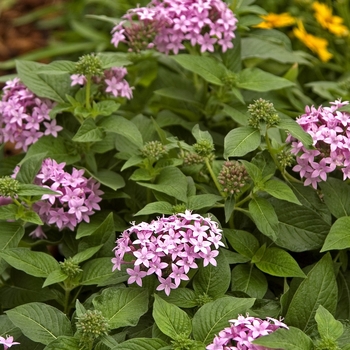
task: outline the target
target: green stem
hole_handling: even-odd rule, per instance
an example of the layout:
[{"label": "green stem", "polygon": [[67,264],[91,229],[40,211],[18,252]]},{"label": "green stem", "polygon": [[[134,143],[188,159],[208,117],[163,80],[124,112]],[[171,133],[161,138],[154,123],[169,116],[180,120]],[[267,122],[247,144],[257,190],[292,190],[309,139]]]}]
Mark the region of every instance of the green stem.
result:
[{"label": "green stem", "polygon": [[87,76],[86,79],[87,80],[86,87],[86,93],[85,97],[86,103],[86,107],[89,111],[91,108],[90,98],[91,90],[91,76]]},{"label": "green stem", "polygon": [[224,192],[222,192],[221,186],[218,181],[212,168],[208,158],[206,156],[205,159],[205,163],[211,177],[213,181],[221,196],[225,198],[225,196]]}]

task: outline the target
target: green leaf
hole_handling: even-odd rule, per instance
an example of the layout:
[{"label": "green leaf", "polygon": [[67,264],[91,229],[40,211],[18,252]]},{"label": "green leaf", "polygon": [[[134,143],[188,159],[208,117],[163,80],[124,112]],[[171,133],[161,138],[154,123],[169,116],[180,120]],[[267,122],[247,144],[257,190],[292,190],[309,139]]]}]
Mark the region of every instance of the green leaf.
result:
[{"label": "green leaf", "polygon": [[41,186],[29,184],[20,184],[19,189],[17,193],[20,196],[41,196],[45,194],[60,194],[56,192],[51,190],[50,188],[46,188]]},{"label": "green leaf", "polygon": [[323,245],[321,252],[338,249],[340,250],[345,249],[350,247],[350,216],[343,216],[336,220],[333,225],[332,225]]},{"label": "green leaf", "polygon": [[263,178],[262,171],[258,166],[250,162],[244,160],[240,160],[240,161],[244,166],[252,180],[253,180],[254,184],[258,185],[262,182]]},{"label": "green leaf", "polygon": [[192,331],[192,326],[191,321],[187,313],[182,310],[178,307],[174,305],[167,302],[155,294],[154,297],[153,313],[152,314],[156,324],[163,333],[171,338],[175,340],[180,336],[184,338],[188,337]]},{"label": "green leaf", "polygon": [[124,136],[128,140],[141,149],[143,145],[143,139],[141,134],[136,125],[132,122],[120,116],[113,116],[108,117],[104,118],[97,125],[103,128],[107,132],[112,132]]},{"label": "green leaf", "polygon": [[178,63],[184,68],[192,72],[197,74],[206,80],[206,81],[215,85],[223,85],[222,79],[226,74],[226,70],[224,66],[223,66],[217,61],[210,57],[200,56],[195,56],[188,54],[180,54],[172,56],[172,59]]},{"label": "green leaf", "polygon": [[278,90],[283,88],[290,87],[295,85],[294,83],[288,80],[274,75],[270,73],[264,71],[258,68],[247,68],[242,70],[239,74],[238,81],[236,85],[238,88],[256,91],[262,92],[274,90]]},{"label": "green leaf", "polygon": [[79,339],[75,337],[63,336],[58,336],[57,339],[51,342],[46,346],[44,350],[80,350],[81,348]]},{"label": "green leaf", "polygon": [[253,306],[255,299],[253,298],[238,298],[227,296],[225,296],[212,302],[210,302],[204,305],[197,311],[192,320],[193,330],[193,336],[195,340],[201,341],[207,345],[211,343],[216,335],[225,328],[230,326],[228,321],[231,319],[237,318],[239,314],[246,314],[249,308]]},{"label": "green leaf", "polygon": [[2,250],[6,250],[10,248],[14,248],[17,247],[22,238],[24,234],[24,227],[22,223],[16,222],[0,222],[0,251]]},{"label": "green leaf", "polygon": [[72,164],[80,160],[80,155],[78,155],[77,151],[68,146],[67,140],[65,138],[58,136],[56,139],[52,136],[45,136],[40,138],[37,142],[32,145],[31,146],[28,151],[26,157],[30,157],[38,153],[47,152],[46,157],[51,158],[57,161],[58,163],[65,162],[67,165]]},{"label": "green leaf", "polygon": [[237,123],[242,126],[247,126],[248,124],[248,120],[249,116],[247,113],[245,114],[241,111],[226,104],[222,104],[223,108],[223,112],[227,115]]},{"label": "green leaf", "polygon": [[197,296],[196,294],[192,289],[179,287],[171,291],[170,295],[168,296],[164,293],[158,295],[161,297],[167,302],[171,304],[173,304],[181,308],[192,308],[198,305],[197,300],[196,302]]},{"label": "green leaf", "polygon": [[266,273],[274,276],[283,277],[306,277],[302,270],[300,268],[298,264],[295,260],[289,253],[282,249],[275,247],[270,248],[266,248],[265,252],[263,256],[259,262],[256,262],[256,266],[262,271]]},{"label": "green leaf", "polygon": [[23,271],[33,276],[40,277],[47,277],[53,271],[59,268],[59,263],[50,255],[45,253],[33,251],[29,249],[25,248],[13,248],[1,251],[0,252],[0,257],[2,258],[9,264],[15,268]]},{"label": "green leaf", "polygon": [[155,338],[136,338],[134,339],[130,339],[121,343],[116,346],[111,349],[113,350],[160,350],[164,348],[167,344],[163,340]]},{"label": "green leaf", "polygon": [[123,177],[119,174],[111,170],[107,169],[100,169],[98,172],[94,173],[90,172],[87,168],[83,168],[82,169],[96,180],[102,184],[114,190],[115,191],[125,186],[125,182]]},{"label": "green leaf", "polygon": [[350,216],[350,188],[348,184],[341,180],[330,177],[329,176],[326,182],[321,182],[320,185],[322,192],[324,201],[330,211],[336,218],[340,218],[344,216]]},{"label": "green leaf", "polygon": [[79,142],[84,143],[101,141],[103,138],[103,133],[101,129],[95,125],[95,123],[92,118],[88,118],[86,119],[85,119],[80,127],[77,132],[72,139],[75,142]]},{"label": "green leaf", "polygon": [[199,126],[197,123],[192,129],[192,134],[196,140],[197,142],[197,143],[203,140],[205,140],[212,144],[213,143],[213,139],[211,135],[208,131],[201,131]]},{"label": "green leaf", "polygon": [[76,66],[75,62],[64,60],[58,60],[60,61],[55,61],[41,67],[38,71],[38,73],[49,74],[57,75],[58,74],[68,74],[70,75],[75,70],[75,66]]},{"label": "green leaf", "polygon": [[87,262],[82,266],[83,272],[80,282],[81,285],[99,285],[113,277],[113,282],[114,284],[125,282],[130,276],[124,271],[112,271],[113,264],[111,262],[111,257],[103,257],[101,258],[97,258]]},{"label": "green leaf", "polygon": [[173,207],[170,203],[163,201],[157,201],[159,202],[148,203],[144,208],[137,212],[134,216],[143,215],[156,214],[154,213],[164,214],[168,214],[170,215],[174,213]]},{"label": "green leaf", "polygon": [[34,223],[35,224],[39,225],[43,225],[43,223],[41,219],[37,213],[33,211],[25,211],[21,213],[19,213],[17,214],[16,219],[20,219],[26,222]]},{"label": "green leaf", "polygon": [[114,329],[127,326],[134,326],[138,324],[139,319],[148,309],[148,295],[147,290],[136,288],[116,288],[112,287],[106,289],[98,296],[93,299],[93,304],[96,310],[101,311],[104,317],[106,317],[109,323],[110,328]]},{"label": "green leaf", "polygon": [[46,279],[42,287],[44,287],[43,288],[53,284],[61,282],[67,279],[69,277],[60,269],[58,269],[51,272]]},{"label": "green leaf", "polygon": [[56,293],[48,288],[42,288],[42,279],[31,276],[21,271],[13,270],[11,273],[11,284],[3,285],[0,289],[0,296],[1,304],[3,309],[8,309],[31,302],[42,302],[55,299],[58,295]]},{"label": "green leaf", "polygon": [[17,220],[17,218],[18,206],[15,204],[10,204],[6,205],[0,206],[0,220]]},{"label": "green leaf", "polygon": [[290,187],[285,183],[281,181],[272,179],[264,183],[263,188],[264,191],[268,193],[272,196],[276,198],[300,205],[302,204],[300,202]]},{"label": "green leaf", "polygon": [[303,206],[296,205],[296,204],[278,200],[277,198],[270,201],[272,203],[279,220],[278,230],[279,234],[275,243],[279,246],[295,252],[299,252],[318,249],[321,248],[325,238],[329,231],[330,225],[321,217],[315,214],[315,211]]},{"label": "green leaf", "polygon": [[232,247],[240,254],[250,259],[253,257],[260,246],[258,239],[252,234],[246,231],[238,230],[224,229],[224,235]]},{"label": "green leaf", "polygon": [[10,334],[16,339],[18,337],[22,334],[19,328],[16,327],[10,320],[7,315],[3,314],[1,315],[0,316],[0,336],[5,337]]},{"label": "green leaf", "polygon": [[30,90],[38,96],[41,97],[50,99],[57,102],[64,102],[66,93],[70,90],[70,79],[68,75],[49,75],[40,73],[40,69],[46,66],[37,62],[25,61],[16,61],[16,68],[20,79],[28,88]]},{"label": "green leaf", "polygon": [[77,254],[72,258],[75,263],[78,264],[87,260],[93,256],[95,254],[101,249],[103,245],[102,244],[100,245],[85,249],[85,250]]},{"label": "green leaf", "polygon": [[117,67],[126,66],[132,64],[132,62],[126,58],[129,56],[125,53],[119,52],[98,52],[97,57],[101,59],[104,70],[105,69],[113,67]]},{"label": "green leaf", "polygon": [[220,252],[216,259],[217,266],[209,264],[205,267],[200,267],[193,280],[193,287],[194,291],[198,294],[205,294],[213,298],[219,297],[225,294],[229,287],[231,274],[230,267],[224,254]]},{"label": "green leaf", "polygon": [[321,305],[333,314],[336,310],[338,291],[334,273],[333,261],[329,253],[326,253],[319,262],[317,262],[309,272],[306,279],[303,280],[295,292],[290,302],[285,318],[285,323],[292,326],[299,328],[307,334],[311,334],[316,326],[316,322],[314,319],[316,311],[319,305]]},{"label": "green leaf", "polygon": [[201,106],[201,105],[200,101],[196,100],[196,96],[195,96],[193,91],[186,90],[175,87],[169,87],[160,89],[154,91],[155,94],[161,96],[181,101],[185,101],[185,102]]},{"label": "green leaf", "polygon": [[197,195],[188,197],[187,206],[188,209],[193,210],[197,210],[205,208],[209,208],[213,207],[216,203],[221,201],[222,197],[217,195],[211,194],[199,194],[201,195]]},{"label": "green leaf", "polygon": [[299,329],[294,327],[289,327],[289,330],[281,328],[273,332],[266,336],[260,337],[254,340],[252,344],[263,346],[267,348],[275,349],[294,350],[314,350],[314,345],[312,339]]},{"label": "green leaf", "polygon": [[278,218],[275,211],[273,207],[266,199],[259,197],[253,197],[249,204],[249,212],[251,215],[253,220],[260,232],[261,232],[268,237],[275,241],[277,237],[277,232],[279,232],[278,227]]},{"label": "green leaf", "polygon": [[44,153],[39,153],[31,155],[26,155],[19,164],[20,165],[20,169],[17,175],[16,176],[16,180],[23,183],[24,184],[31,184],[34,180],[40,169],[41,168],[43,159],[47,156],[47,152],[42,152]]},{"label": "green leaf", "polygon": [[52,306],[37,302],[35,303],[30,303],[16,307],[16,308],[6,311],[6,313],[14,325],[20,328],[23,334],[32,340],[46,345],[55,340],[60,336],[68,336],[72,335],[71,325],[69,319],[60,311]]},{"label": "green leaf", "polygon": [[224,158],[226,159],[230,157],[239,157],[243,156],[252,151],[253,151],[259,147],[261,140],[260,134],[259,130],[248,126],[246,127],[239,127],[232,130],[227,134],[224,140]]},{"label": "green leaf", "polygon": [[315,319],[317,323],[317,325],[318,331],[322,339],[323,338],[333,339],[337,339],[343,334],[344,330],[343,324],[339,321],[336,320],[330,312],[321,305],[320,304],[316,312]]},{"label": "green leaf", "polygon": [[281,119],[279,123],[276,127],[287,131],[294,137],[303,143],[303,144],[306,148],[310,148],[313,144],[313,141],[311,135],[304,131],[300,125],[295,121],[291,119]]},{"label": "green leaf", "polygon": [[109,233],[113,233],[114,229],[113,213],[109,213],[106,217],[105,213],[98,214],[94,215],[91,219],[89,223],[84,222],[80,223],[77,230],[76,239],[80,239],[80,238],[88,236],[95,235],[99,236],[99,235],[103,236],[107,229]]},{"label": "green leaf", "polygon": [[156,180],[154,184],[137,182],[139,185],[164,193],[177,199],[183,202],[187,202],[187,180],[185,175],[178,168],[174,167],[170,167],[168,168],[164,168],[159,175]]},{"label": "green leaf", "polygon": [[241,264],[234,267],[232,271],[231,290],[234,291],[240,291],[245,293],[251,297],[254,298],[262,299],[266,293],[268,288],[268,284],[265,275],[251,264]]}]

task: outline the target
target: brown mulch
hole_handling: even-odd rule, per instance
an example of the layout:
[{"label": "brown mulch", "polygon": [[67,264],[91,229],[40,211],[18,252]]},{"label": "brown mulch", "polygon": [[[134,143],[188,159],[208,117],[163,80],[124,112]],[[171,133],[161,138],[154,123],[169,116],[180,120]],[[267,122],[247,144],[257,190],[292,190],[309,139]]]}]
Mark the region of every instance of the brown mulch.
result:
[{"label": "brown mulch", "polygon": [[[14,24],[14,20],[46,5],[57,3],[57,0],[17,0],[11,7],[6,9],[0,13],[0,62],[2,62],[15,57],[46,46],[48,38],[50,34],[49,32],[38,28],[36,23],[34,22],[18,26]],[[0,70],[0,75],[8,74],[12,72]]]}]

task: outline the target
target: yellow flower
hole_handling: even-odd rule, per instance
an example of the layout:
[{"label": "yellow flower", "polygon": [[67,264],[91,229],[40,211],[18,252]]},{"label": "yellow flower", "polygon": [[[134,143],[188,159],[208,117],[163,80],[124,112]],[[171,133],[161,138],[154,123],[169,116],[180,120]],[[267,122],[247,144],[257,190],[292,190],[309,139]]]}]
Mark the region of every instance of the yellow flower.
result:
[{"label": "yellow flower", "polygon": [[330,60],[333,56],[327,49],[328,43],[326,39],[314,36],[314,35],[307,33],[301,21],[297,21],[298,27],[293,29],[293,32],[296,37],[302,42],[312,51],[318,55],[321,61],[326,62]]},{"label": "yellow flower", "polygon": [[274,13],[268,13],[270,14],[260,16],[264,21],[255,26],[256,28],[269,29],[280,27],[289,26],[295,23],[295,19],[290,15],[287,13],[276,14]]},{"label": "yellow flower", "polygon": [[312,7],[315,12],[315,17],[317,21],[321,26],[337,36],[348,36],[349,32],[348,28],[342,24],[343,20],[341,17],[332,15],[332,9],[325,4],[317,2],[314,2]]}]

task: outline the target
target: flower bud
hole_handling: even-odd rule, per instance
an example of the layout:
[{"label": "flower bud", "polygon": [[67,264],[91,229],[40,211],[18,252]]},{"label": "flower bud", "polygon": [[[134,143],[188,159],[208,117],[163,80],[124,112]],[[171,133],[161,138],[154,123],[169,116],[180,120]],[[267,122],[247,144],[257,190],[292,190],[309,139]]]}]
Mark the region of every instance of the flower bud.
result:
[{"label": "flower bud", "polygon": [[69,278],[73,278],[77,276],[82,270],[77,263],[76,264],[72,258],[67,258],[69,259],[66,259],[62,262],[60,262],[60,266],[63,273],[64,272]]},{"label": "flower bud", "polygon": [[0,178],[0,196],[7,197],[15,197],[18,192],[19,188],[20,185],[18,181],[14,179],[9,176],[5,176],[5,177]]},{"label": "flower bud", "polygon": [[272,103],[261,98],[253,102],[255,103],[248,105],[248,110],[251,116],[248,121],[249,125],[255,128],[259,128],[261,123],[265,123],[269,127],[274,126],[279,124],[280,118],[277,113],[277,112]]},{"label": "flower bud", "polygon": [[193,146],[194,149],[196,153],[204,157],[208,157],[209,156],[213,153],[214,149],[214,147],[213,143],[205,139],[201,139],[203,140],[200,140],[196,143]]},{"label": "flower bud", "polygon": [[250,180],[249,176],[245,168],[242,164],[237,161],[226,161],[223,165],[220,172],[218,176],[218,182],[223,186],[223,191],[233,195],[237,194],[241,192],[241,188]]},{"label": "flower bud", "polygon": [[96,339],[102,335],[107,335],[109,330],[108,320],[103,316],[101,311],[97,310],[88,310],[83,314],[77,317],[78,320],[76,324],[77,329],[81,335],[83,341],[92,341]]},{"label": "flower bud", "polygon": [[96,55],[92,54],[86,54],[88,55],[83,55],[76,64],[76,65],[74,73],[79,74],[85,76],[98,77],[103,76],[103,72],[102,63],[101,61]]},{"label": "flower bud", "polygon": [[141,150],[142,155],[146,158],[148,158],[154,160],[158,160],[168,153],[164,145],[159,141],[149,141],[151,142],[146,142],[144,146]]}]

